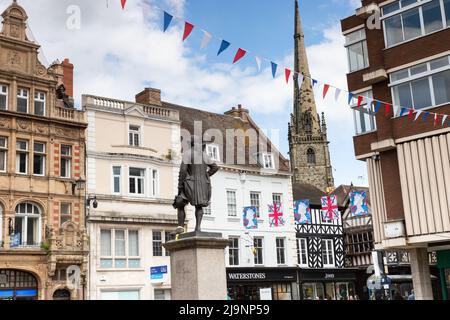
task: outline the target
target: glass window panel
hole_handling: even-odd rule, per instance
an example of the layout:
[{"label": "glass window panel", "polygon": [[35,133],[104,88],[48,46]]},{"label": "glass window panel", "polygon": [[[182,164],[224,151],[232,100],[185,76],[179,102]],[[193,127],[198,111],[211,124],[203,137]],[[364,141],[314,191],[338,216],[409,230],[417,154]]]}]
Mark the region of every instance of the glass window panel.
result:
[{"label": "glass window panel", "polygon": [[418,0],[401,0],[401,4],[402,8],[403,8],[412,4],[417,3]]},{"label": "glass window panel", "polygon": [[129,251],[128,255],[131,256],[135,256],[133,257],[139,256],[138,236],[138,231],[129,231],[128,234],[129,247]]},{"label": "glass window panel", "polygon": [[39,241],[38,238],[38,228],[39,222],[37,218],[35,218],[27,217],[27,245],[34,246],[32,245],[37,245]]},{"label": "glass window panel", "polygon": [[111,244],[111,230],[101,230],[101,256],[110,256],[112,255]]},{"label": "glass window panel", "polygon": [[402,14],[404,33],[404,41],[418,37],[422,34],[421,30],[421,26],[419,13],[419,9],[415,8]]},{"label": "glass window panel", "polygon": [[[414,106],[416,109],[420,109],[428,107],[432,105],[430,86],[429,82],[429,78],[427,77],[428,78],[421,79],[411,82],[412,93],[413,93]],[[402,105],[400,105],[406,107],[408,106]]]},{"label": "glass window panel", "polygon": [[140,268],[140,259],[129,259],[128,266],[130,268]]},{"label": "glass window panel", "polygon": [[450,102],[450,70],[444,72],[442,72],[432,76],[433,82],[436,105],[438,105]]},{"label": "glass window panel", "polygon": [[450,0],[445,0],[442,2],[444,2],[445,16],[446,14],[447,27],[450,27]]},{"label": "glass window panel", "polygon": [[402,27],[401,16],[399,15],[386,19],[385,22],[385,26],[387,41],[387,45],[388,47],[394,45],[403,41],[403,36]]},{"label": "glass window panel", "polygon": [[6,169],[6,151],[4,151],[0,150],[0,171],[5,171]]},{"label": "glass window panel", "polygon": [[351,72],[364,68],[364,54],[362,42],[349,46],[348,49],[349,54],[350,70]]},{"label": "glass window panel", "polygon": [[410,84],[409,83],[405,83],[394,87],[394,93],[396,104],[396,105],[400,105],[404,107],[412,106],[413,105],[412,100]]},{"label": "glass window panel", "polygon": [[399,71],[398,71],[391,74],[391,82],[395,82],[409,77],[409,73],[408,69],[403,70]]},{"label": "glass window panel", "polygon": [[35,115],[43,116],[45,111],[45,102],[41,101],[35,101],[35,106],[34,111]]},{"label": "glass window panel", "polygon": [[118,296],[119,300],[139,300],[139,291],[120,291]]},{"label": "glass window panel", "polygon": [[400,3],[398,1],[391,4],[387,5],[382,8],[383,14],[384,15],[386,15],[396,11],[400,9]]},{"label": "glass window panel", "polygon": [[17,111],[23,113],[27,113],[28,111],[28,99],[24,98],[17,98]]},{"label": "glass window panel", "polygon": [[100,267],[103,268],[112,268],[113,266],[113,260],[111,259],[101,259],[100,262]]},{"label": "glass window panel", "polygon": [[428,68],[426,63],[424,63],[410,68],[410,72],[411,76],[414,76],[419,74],[424,73],[428,71]]},{"label": "glass window panel", "polygon": [[440,0],[434,0],[422,6],[423,17],[425,29],[426,34],[439,30],[443,28],[441,9],[440,4]]},{"label": "glass window panel", "polygon": [[449,56],[447,56],[445,57],[431,61],[430,64],[431,70],[433,70],[441,68],[449,65]]},{"label": "glass window panel", "polygon": [[125,231],[123,230],[116,230],[115,233],[115,256],[117,256],[121,257],[125,256]]},{"label": "glass window panel", "polygon": [[15,223],[14,230],[15,234],[19,234],[19,241],[22,245],[23,240],[23,236],[22,238],[23,232],[23,228],[24,220],[25,218],[16,216],[15,219]]},{"label": "glass window panel", "polygon": [[122,269],[127,267],[127,260],[125,259],[115,259],[114,262],[114,267],[117,268],[122,268]]}]

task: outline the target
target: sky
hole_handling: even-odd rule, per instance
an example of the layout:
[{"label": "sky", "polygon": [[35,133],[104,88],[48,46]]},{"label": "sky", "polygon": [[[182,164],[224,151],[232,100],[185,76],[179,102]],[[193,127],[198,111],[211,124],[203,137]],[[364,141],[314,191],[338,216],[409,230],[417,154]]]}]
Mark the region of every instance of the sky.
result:
[{"label": "sky", "polygon": [[[29,17],[28,23],[34,38],[42,46],[40,55],[43,64],[67,58],[75,65],[74,92],[76,105],[80,107],[82,94],[90,94],[124,100],[134,101],[134,96],[145,87],[161,88],[164,101],[215,112],[222,113],[240,104],[249,110],[252,117],[263,130],[279,129],[280,141],[273,141],[284,155],[288,158],[288,124],[293,104],[293,85],[285,82],[283,68],[293,68],[294,0],[128,0],[125,11],[121,9],[119,0],[17,0],[25,9]],[[300,6],[311,73],[314,78],[346,90],[346,74],[348,69],[343,37],[340,30],[340,20],[353,14],[361,0],[301,0]],[[319,93],[316,97],[319,112],[326,112],[331,159],[336,186],[343,184],[368,185],[366,165],[354,159],[353,138],[354,133],[353,116],[344,97],[336,102],[332,93],[324,100]],[[277,62],[280,70],[276,79],[272,78],[269,63],[264,61],[259,72],[255,60],[255,55]],[[166,32],[162,32],[162,10],[166,10],[177,17]],[[192,35],[183,43],[183,19],[195,25]],[[249,53],[235,65],[231,63],[238,47],[246,49]],[[200,48],[203,35],[201,28],[212,34],[213,38],[205,49]],[[232,44],[222,55],[216,56],[222,38]],[[13,0],[0,0],[1,13]]]}]

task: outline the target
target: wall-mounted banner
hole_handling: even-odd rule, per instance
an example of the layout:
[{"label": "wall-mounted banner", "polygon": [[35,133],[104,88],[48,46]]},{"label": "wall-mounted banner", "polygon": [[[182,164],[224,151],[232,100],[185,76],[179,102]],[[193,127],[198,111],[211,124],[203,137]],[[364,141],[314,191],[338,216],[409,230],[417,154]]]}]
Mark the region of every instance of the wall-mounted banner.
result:
[{"label": "wall-mounted banner", "polygon": [[367,216],[369,213],[367,202],[367,193],[364,191],[352,191],[350,195],[350,206],[351,214],[354,218],[355,217]]},{"label": "wall-mounted banner", "polygon": [[257,209],[254,205],[249,207],[244,207],[243,210],[243,224],[245,228],[249,230],[252,229],[256,229],[258,228],[257,213]]},{"label": "wall-mounted banner", "polygon": [[339,212],[337,202],[337,196],[333,195],[331,196],[326,196],[321,198],[322,209],[322,213],[323,219],[330,220],[338,220],[339,218]]},{"label": "wall-mounted banner", "polygon": [[270,227],[274,227],[283,226],[285,223],[283,217],[282,207],[281,203],[275,203],[272,205],[268,205],[269,213],[269,221]]},{"label": "wall-mounted banner", "polygon": [[304,224],[310,224],[312,223],[311,214],[310,204],[310,200],[299,200],[294,202],[294,214],[295,222],[297,225]]}]

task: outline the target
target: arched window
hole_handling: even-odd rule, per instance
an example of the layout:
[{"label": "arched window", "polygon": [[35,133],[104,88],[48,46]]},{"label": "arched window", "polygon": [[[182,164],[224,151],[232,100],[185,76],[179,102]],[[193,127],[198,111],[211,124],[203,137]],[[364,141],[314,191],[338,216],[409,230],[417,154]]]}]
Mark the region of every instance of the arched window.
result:
[{"label": "arched window", "polygon": [[38,206],[32,203],[22,203],[16,206],[16,211],[14,233],[19,245],[26,246],[40,246],[41,232],[40,228],[41,222],[41,211]]},{"label": "arched window", "polygon": [[316,164],[316,155],[314,150],[310,148],[309,150],[308,148],[307,155],[307,160],[308,164]]}]

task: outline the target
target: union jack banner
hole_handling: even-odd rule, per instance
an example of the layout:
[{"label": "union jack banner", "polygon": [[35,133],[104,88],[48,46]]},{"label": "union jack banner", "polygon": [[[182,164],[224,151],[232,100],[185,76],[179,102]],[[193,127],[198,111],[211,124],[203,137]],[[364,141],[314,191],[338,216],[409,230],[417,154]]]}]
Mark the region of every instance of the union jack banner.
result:
[{"label": "union jack banner", "polygon": [[299,225],[300,224],[309,224],[313,221],[311,221],[311,216],[310,201],[308,200],[300,200],[294,202],[294,213],[295,223]]},{"label": "union jack banner", "polygon": [[367,216],[369,213],[367,202],[367,193],[364,191],[352,191],[350,197],[350,209],[353,217],[358,217]]},{"label": "union jack banner", "polygon": [[321,198],[322,210],[322,215],[323,219],[328,220],[338,220],[339,218],[339,212],[337,202],[337,197],[333,195],[334,196],[326,196]]},{"label": "union jack banner", "polygon": [[282,207],[281,203],[275,203],[272,205],[268,205],[269,209],[269,219],[270,227],[277,227],[281,225],[282,227],[285,223],[283,217]]}]

